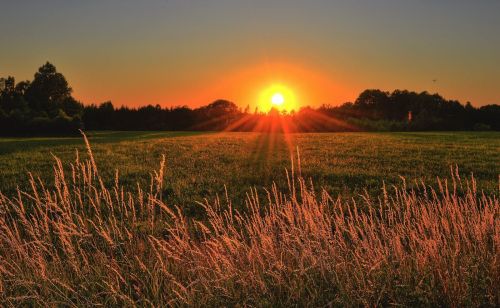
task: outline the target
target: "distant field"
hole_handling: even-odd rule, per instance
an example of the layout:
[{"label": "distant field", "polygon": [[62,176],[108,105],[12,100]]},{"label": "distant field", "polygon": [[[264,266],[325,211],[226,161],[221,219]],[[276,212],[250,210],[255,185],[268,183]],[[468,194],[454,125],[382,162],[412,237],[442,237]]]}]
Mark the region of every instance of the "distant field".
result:
[{"label": "distant field", "polygon": [[[284,188],[286,184],[285,168],[291,169],[290,150],[295,156],[297,147],[300,152],[303,177],[312,178],[317,188],[323,187],[333,195],[354,196],[363,193],[365,188],[372,193],[378,193],[383,183],[392,184],[400,181],[399,175],[411,180],[423,179],[430,184],[435,183],[435,177],[449,177],[451,165],[457,165],[463,175],[475,174],[481,188],[492,192],[498,189],[498,177],[500,173],[500,133],[468,133],[329,133],[278,135],[251,133],[142,132],[90,132],[89,137],[98,166],[109,183],[114,182],[114,170],[119,169],[122,184],[134,188],[137,181],[147,186],[150,172],[157,169],[162,155],[166,155],[166,193],[168,201],[195,210],[197,201],[223,194],[225,184],[230,196],[237,204],[251,187],[259,189],[270,186],[274,181]],[[86,155],[83,138],[0,138],[0,191],[7,195],[12,194],[17,186],[26,187],[29,170],[47,183],[53,181],[52,167],[54,160],[51,154],[61,158],[65,166],[74,160],[76,148],[82,155]]]}]

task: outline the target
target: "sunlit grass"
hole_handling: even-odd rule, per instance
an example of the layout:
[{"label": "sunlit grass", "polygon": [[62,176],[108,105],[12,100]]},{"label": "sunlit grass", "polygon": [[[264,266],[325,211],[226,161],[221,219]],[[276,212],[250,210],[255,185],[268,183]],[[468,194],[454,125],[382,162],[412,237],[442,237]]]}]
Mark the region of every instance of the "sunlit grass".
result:
[{"label": "sunlit grass", "polygon": [[183,209],[170,203],[165,193],[168,164],[161,156],[147,186],[131,189],[123,188],[118,171],[111,179],[104,179],[105,170],[96,167],[103,158],[94,157],[89,146],[86,155],[81,153],[73,160],[68,171],[64,171],[63,164],[58,158],[53,169],[54,189],[49,189],[35,177],[30,180],[30,187],[8,196],[0,194],[0,300],[4,305],[79,306],[99,305],[112,306],[118,305],[163,306],[170,305],[323,306],[428,305],[473,306],[498,304],[500,229],[500,206],[496,191],[488,195],[482,194],[474,178],[462,178],[455,168],[447,179],[439,180],[437,191],[419,182],[411,188],[403,180],[396,186],[383,186],[378,196],[365,195],[360,202],[335,197],[303,177],[307,159],[289,161],[283,189],[272,184],[264,194],[248,189],[244,208],[235,209],[229,194],[214,201],[202,201],[203,216],[197,220],[187,217]]},{"label": "sunlit grass", "polygon": [[[106,184],[111,185],[115,169],[119,169],[123,185],[129,190],[135,188],[137,181],[146,186],[149,172],[154,169],[164,153],[166,160],[166,180],[164,189],[170,203],[189,208],[189,213],[199,212],[199,206],[194,202],[206,198],[213,200],[218,193],[222,197],[226,185],[236,207],[242,206],[248,188],[255,187],[260,193],[275,182],[281,190],[286,189],[284,170],[290,164],[290,152],[296,152],[297,146],[302,153],[304,178],[312,178],[317,188],[325,188],[331,195],[357,198],[366,189],[373,194],[378,194],[384,180],[387,185],[397,184],[400,175],[406,177],[411,185],[414,180],[424,180],[430,185],[435,185],[435,178],[448,176],[450,166],[459,166],[461,174],[469,175],[473,172],[477,176],[480,186],[488,192],[497,191],[497,177],[500,172],[500,133],[361,133],[291,134],[287,136],[280,134],[240,133],[126,132],[105,132],[96,136],[94,132],[90,137],[96,157]],[[85,151],[81,138],[66,140],[55,138],[38,142],[28,138],[13,142],[3,142],[0,146],[0,192],[14,194],[18,184],[21,188],[29,186],[26,176],[28,171],[42,178],[49,187],[53,184],[51,153],[66,161],[73,161],[75,150]]]}]

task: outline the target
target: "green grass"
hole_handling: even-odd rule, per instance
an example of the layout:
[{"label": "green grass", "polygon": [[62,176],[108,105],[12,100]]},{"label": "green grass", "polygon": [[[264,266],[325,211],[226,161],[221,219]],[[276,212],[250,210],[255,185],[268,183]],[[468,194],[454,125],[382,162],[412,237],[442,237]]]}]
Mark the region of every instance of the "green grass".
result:
[{"label": "green grass", "polygon": [[[312,178],[317,188],[323,187],[334,196],[340,194],[347,197],[360,195],[366,189],[371,193],[378,194],[384,181],[388,186],[400,182],[399,175],[411,180],[424,180],[429,184],[434,183],[436,177],[447,177],[450,173],[450,166],[458,166],[461,173],[467,175],[473,173],[482,188],[490,192],[497,191],[500,171],[500,133],[495,132],[481,133],[464,132],[434,133],[339,133],[293,134],[286,136],[281,134],[273,135],[253,133],[141,132],[90,132],[89,137],[98,166],[109,183],[114,181],[114,170],[118,168],[123,185],[134,188],[137,182],[147,186],[150,172],[157,169],[163,153],[166,157],[166,184],[165,193],[170,203],[183,206],[191,211],[197,211],[196,202],[207,198],[211,200],[218,194],[224,194],[224,184],[237,205],[252,186],[260,190],[276,182],[280,188],[286,186],[286,169],[291,167],[290,155],[299,147],[302,166],[302,175],[307,179]],[[14,193],[17,185],[25,189],[28,182],[27,172],[31,172],[47,183],[53,182],[52,166],[54,162],[52,155],[59,157],[66,165],[75,159],[75,150],[79,149],[80,155],[86,155],[83,138],[0,138],[0,191],[8,195]]]},{"label": "green grass", "polygon": [[[79,138],[0,139],[1,194],[0,202],[0,306],[189,306],[200,307],[239,306],[274,307],[303,306],[307,307],[400,306],[497,307],[500,296],[498,289],[500,283],[498,253],[500,249],[500,206],[498,197],[499,133],[370,133],[269,135],[248,133],[184,133],[109,132],[91,134],[92,157]],[[26,182],[28,170],[48,185]],[[291,170],[291,161],[295,162],[295,174],[287,185],[285,169]],[[289,159],[300,148],[302,177],[298,176],[298,159]],[[460,166],[462,176],[449,174],[454,165]],[[450,181],[436,188],[437,175]],[[54,160],[51,154],[60,157],[63,163],[52,167]],[[410,180],[427,181],[409,189]],[[223,198],[196,203],[204,198],[212,199],[218,194]],[[374,197],[357,198],[366,191]],[[226,184],[230,201],[223,197]],[[247,206],[244,211],[238,208],[244,201]],[[75,159],[75,148],[79,149],[79,159]],[[149,170],[156,176],[149,182]],[[76,166],[68,173],[70,161]],[[488,196],[479,193],[484,188]]]}]

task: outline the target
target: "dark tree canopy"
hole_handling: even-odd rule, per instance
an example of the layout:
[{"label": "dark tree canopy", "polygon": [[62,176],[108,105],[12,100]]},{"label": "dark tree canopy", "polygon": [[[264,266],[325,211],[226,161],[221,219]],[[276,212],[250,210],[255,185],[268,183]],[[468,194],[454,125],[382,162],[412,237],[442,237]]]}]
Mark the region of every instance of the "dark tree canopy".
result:
[{"label": "dark tree canopy", "polygon": [[33,81],[22,81],[16,84],[14,78],[8,78],[9,82],[9,86],[4,89],[0,95],[0,122],[0,133],[4,134],[19,135],[46,134],[60,134],[75,133],[83,124],[81,120],[83,111],[83,105],[74,99],[71,95],[72,90],[63,74],[57,72],[56,67],[47,61],[35,74]]},{"label": "dark tree canopy", "polygon": [[59,109],[66,100],[71,99],[71,95],[72,89],[70,88],[66,79],[62,74],[57,72],[55,66],[48,62],[36,72],[33,80],[26,91],[26,96],[32,109],[38,111],[42,110],[54,113]]},{"label": "dark tree canopy", "polygon": [[188,130],[275,131],[306,132],[332,131],[405,131],[440,130],[500,130],[500,105],[489,105],[476,108],[469,102],[464,105],[454,100],[447,100],[439,95],[426,92],[417,93],[405,90],[396,90],[391,93],[375,89],[364,90],[353,103],[348,102],[338,106],[323,105],[317,108],[305,107],[296,112],[285,114],[273,108],[268,114],[260,112],[257,107],[252,114],[248,105],[243,111],[233,102],[223,99],[217,100],[205,106],[193,109],[185,106],[163,108],[158,105],[149,105],[138,108],[121,107],[117,108],[110,102],[84,106],[71,96],[72,90],[63,74],[57,71],[55,66],[48,62],[35,73],[33,81],[22,81],[16,84],[14,77],[5,78],[5,88],[0,93],[0,135],[73,134],[80,128],[88,130]]}]

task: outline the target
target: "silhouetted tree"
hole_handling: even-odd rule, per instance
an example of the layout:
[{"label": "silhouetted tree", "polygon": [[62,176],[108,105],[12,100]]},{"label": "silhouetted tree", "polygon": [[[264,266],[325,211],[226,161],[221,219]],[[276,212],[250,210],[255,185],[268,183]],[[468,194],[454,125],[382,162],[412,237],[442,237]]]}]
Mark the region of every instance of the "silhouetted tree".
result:
[{"label": "silhouetted tree", "polygon": [[55,66],[48,62],[40,67],[35,74],[34,79],[29,86],[26,92],[26,97],[30,105],[33,110],[41,111],[42,110],[51,113],[57,114],[57,110],[61,107],[63,101],[70,97],[72,90],[69,86],[64,76],[60,73],[58,73]]},{"label": "silhouetted tree", "polygon": [[7,77],[4,88],[0,93],[0,134],[63,134],[74,133],[82,126],[87,130],[200,130],[271,131],[303,132],[368,130],[383,131],[428,130],[500,130],[500,105],[488,105],[476,109],[469,101],[464,105],[454,100],[448,100],[437,94],[411,92],[406,90],[396,90],[391,93],[375,89],[364,90],[353,103],[348,102],[338,106],[323,105],[317,108],[305,107],[296,112],[285,113],[273,108],[267,113],[262,112],[256,107],[254,113],[250,113],[249,105],[242,111],[235,103],[221,99],[204,106],[194,109],[184,106],[164,108],[158,105],[149,105],[138,108],[121,107],[117,108],[110,102],[84,106],[71,96],[72,91],[66,79],[51,63],[47,62],[36,72],[33,81],[22,81],[16,84],[14,77]]},{"label": "silhouetted tree", "polygon": [[13,77],[7,78],[6,87],[0,94],[0,108],[2,111],[0,114],[0,134],[18,135],[27,134],[61,134],[76,133],[78,128],[82,127],[82,119],[83,105],[75,100],[71,95],[71,90],[65,78],[62,74],[57,72],[56,68],[48,62],[39,69],[32,82],[26,81],[22,81],[16,85]]}]

